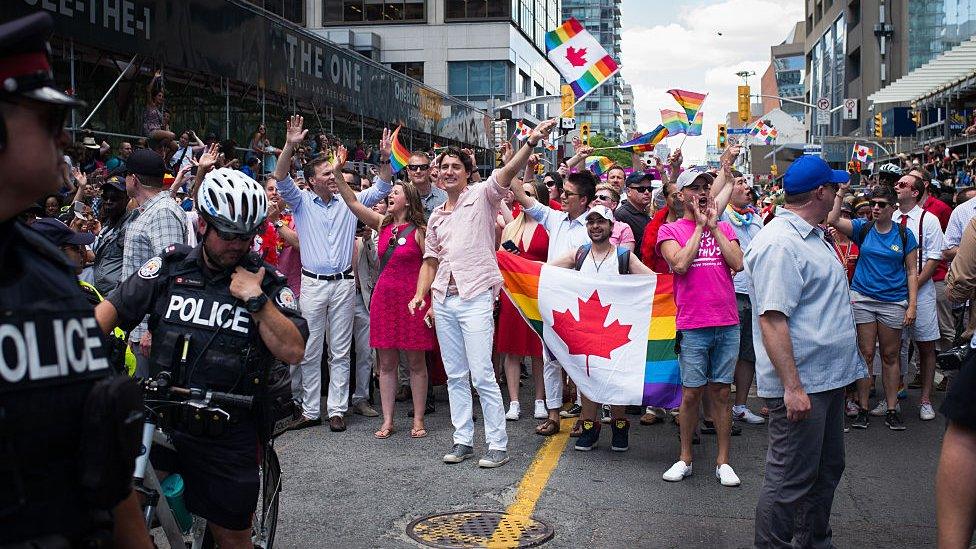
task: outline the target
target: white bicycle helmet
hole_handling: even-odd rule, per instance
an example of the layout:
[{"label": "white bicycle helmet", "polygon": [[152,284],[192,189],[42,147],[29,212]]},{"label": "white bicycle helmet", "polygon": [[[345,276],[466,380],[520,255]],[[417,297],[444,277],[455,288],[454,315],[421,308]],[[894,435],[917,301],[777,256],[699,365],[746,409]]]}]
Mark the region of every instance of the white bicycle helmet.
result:
[{"label": "white bicycle helmet", "polygon": [[252,235],[261,225],[267,216],[267,197],[264,188],[253,179],[240,171],[227,168],[218,168],[207,173],[198,191],[196,203],[199,210],[207,222],[222,232],[238,235]]},{"label": "white bicycle helmet", "polygon": [[887,163],[880,166],[877,171],[878,174],[886,174],[897,175],[899,178],[902,174],[902,169],[898,165],[891,163]]}]

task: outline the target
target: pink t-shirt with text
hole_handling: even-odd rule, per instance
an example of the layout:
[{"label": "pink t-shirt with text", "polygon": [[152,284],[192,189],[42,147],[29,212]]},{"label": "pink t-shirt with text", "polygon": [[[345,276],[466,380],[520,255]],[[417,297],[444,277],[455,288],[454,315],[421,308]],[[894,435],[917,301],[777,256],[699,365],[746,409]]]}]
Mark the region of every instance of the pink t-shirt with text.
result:
[{"label": "pink t-shirt with text", "polygon": [[[685,274],[674,274],[675,299],[677,311],[676,326],[679,331],[709,327],[728,326],[739,324],[739,320],[731,270],[725,262],[718,244],[708,228],[703,231],[698,255]],[[673,239],[683,248],[695,231],[696,225],[692,220],[680,219],[674,222],[663,225],[660,230],[657,243],[658,253],[663,242]],[[718,222],[718,227],[730,241],[739,241],[733,228],[728,222]]]}]

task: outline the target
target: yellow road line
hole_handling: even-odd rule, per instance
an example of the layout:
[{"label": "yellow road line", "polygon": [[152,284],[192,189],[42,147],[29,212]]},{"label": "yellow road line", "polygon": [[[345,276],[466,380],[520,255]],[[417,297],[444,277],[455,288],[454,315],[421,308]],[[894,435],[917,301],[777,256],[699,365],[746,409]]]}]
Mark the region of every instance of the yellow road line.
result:
[{"label": "yellow road line", "polygon": [[[516,517],[530,518],[538,501],[565,448],[569,438],[569,433],[574,423],[574,419],[562,419],[560,426],[560,432],[555,435],[548,437],[538,451],[519,484],[517,488],[514,502],[506,509],[507,513]],[[509,541],[501,539],[502,525],[500,524],[496,529],[492,538],[486,546],[492,548],[512,547]],[[520,528],[523,523],[519,521],[514,525]],[[508,534],[503,538],[510,539]]]}]

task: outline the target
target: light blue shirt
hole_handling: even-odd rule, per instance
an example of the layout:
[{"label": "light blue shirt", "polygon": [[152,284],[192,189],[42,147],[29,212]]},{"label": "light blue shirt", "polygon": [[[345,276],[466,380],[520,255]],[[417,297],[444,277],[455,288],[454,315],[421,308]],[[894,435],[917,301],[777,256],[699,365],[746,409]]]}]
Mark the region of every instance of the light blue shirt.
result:
[{"label": "light blue shirt", "polygon": [[[749,223],[744,222],[738,226],[733,221],[728,211],[724,211],[719,220],[728,222],[733,228],[739,241],[740,249],[744,252],[748,247],[753,239],[759,232],[763,226],[762,220],[758,213],[754,213]],[[746,295],[750,293],[750,277],[747,271],[744,269],[733,276],[734,293]]]},{"label": "light blue shirt", "polygon": [[814,227],[787,208],[779,208],[775,218],[756,235],[744,256],[745,269],[752,278],[750,297],[753,309],[753,328],[758,396],[766,398],[781,398],[784,394],[783,385],[767,354],[759,325],[759,316],[769,311],[779,311],[787,317],[795,362],[802,386],[807,393],[817,393],[843,387],[867,375],[867,370],[858,350],[846,270],[819,227]]},{"label": "light blue shirt", "polygon": [[570,219],[567,212],[555,210],[537,201],[532,207],[524,210],[525,213],[543,226],[549,234],[548,258],[554,261],[570,252],[574,252],[581,246],[590,242],[586,226],[585,217],[588,211],[584,211],[577,219]]},{"label": "light blue shirt", "polygon": [[[327,202],[310,190],[301,191],[289,176],[278,182],[278,191],[293,211],[293,216],[300,243],[300,256],[303,269],[320,275],[330,275],[344,272],[351,268],[356,224],[357,218],[337,193]],[[392,183],[384,181],[376,175],[371,187],[356,194],[358,200],[367,207],[372,206],[387,196],[392,191]]]}]

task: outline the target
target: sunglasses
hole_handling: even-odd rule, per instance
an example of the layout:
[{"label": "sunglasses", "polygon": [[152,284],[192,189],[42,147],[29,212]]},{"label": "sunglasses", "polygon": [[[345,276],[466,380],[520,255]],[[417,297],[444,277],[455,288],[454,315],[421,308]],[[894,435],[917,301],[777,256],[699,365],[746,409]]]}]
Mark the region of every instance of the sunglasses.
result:
[{"label": "sunglasses", "polygon": [[889,202],[885,201],[872,200],[868,202],[872,208],[876,207],[881,209],[885,208],[889,206]]},{"label": "sunglasses", "polygon": [[407,168],[412,171],[425,171],[429,169],[430,168],[430,164],[424,164],[420,165],[408,165]]},{"label": "sunglasses", "polygon": [[583,194],[571,192],[567,190],[564,190],[562,194],[568,198],[569,197],[574,196],[581,197],[585,196]]},{"label": "sunglasses", "polygon": [[248,234],[238,234],[228,233],[214,227],[214,231],[220,239],[227,242],[235,241],[249,241],[256,235],[257,231],[252,232]]},{"label": "sunglasses", "polygon": [[551,180],[549,180],[544,183],[546,187],[547,187],[551,188],[555,186],[555,182]]},{"label": "sunglasses", "polygon": [[607,195],[597,194],[596,196],[595,194],[595,199],[605,201],[612,201],[611,197]]},{"label": "sunglasses", "polygon": [[908,188],[912,187],[912,183],[907,182],[903,181],[900,181],[895,184],[896,188]]},{"label": "sunglasses", "polygon": [[653,191],[653,187],[649,186],[633,186],[628,188],[630,189],[640,193],[648,193]]},{"label": "sunglasses", "polygon": [[533,198],[537,196],[535,193],[529,192],[524,193],[529,197],[533,197]]}]

